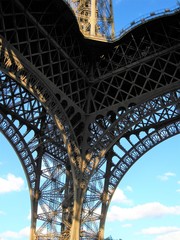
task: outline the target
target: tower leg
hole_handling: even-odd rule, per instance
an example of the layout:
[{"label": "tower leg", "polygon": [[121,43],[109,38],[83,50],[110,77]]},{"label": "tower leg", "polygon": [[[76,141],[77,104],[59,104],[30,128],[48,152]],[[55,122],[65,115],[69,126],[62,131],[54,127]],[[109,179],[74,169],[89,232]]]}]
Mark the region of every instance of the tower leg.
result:
[{"label": "tower leg", "polygon": [[99,229],[98,240],[104,240],[104,234],[105,222],[106,218],[104,215],[102,220],[101,220]]},{"label": "tower leg", "polygon": [[90,19],[91,25],[91,35],[94,36],[95,36],[96,21],[96,1],[95,0],[91,0],[91,19],[90,17],[91,21]]},{"label": "tower leg", "polygon": [[81,206],[76,202],[74,206],[74,209],[73,220],[71,229],[70,240],[79,240],[80,236],[80,218]]},{"label": "tower leg", "polygon": [[106,156],[107,160],[108,158],[106,170],[106,174],[104,186],[104,189],[102,197],[102,204],[101,215],[102,217],[100,221],[99,232],[98,236],[98,240],[104,240],[104,233],[106,218],[109,205],[108,189],[109,183],[110,174],[110,170],[112,167],[112,160],[113,154],[110,150],[109,152]]},{"label": "tower leg", "polygon": [[80,232],[81,218],[81,214],[83,202],[84,191],[78,186],[77,185],[75,190],[76,192],[74,199],[73,215],[71,231],[70,236],[70,240],[79,240],[80,238]]}]

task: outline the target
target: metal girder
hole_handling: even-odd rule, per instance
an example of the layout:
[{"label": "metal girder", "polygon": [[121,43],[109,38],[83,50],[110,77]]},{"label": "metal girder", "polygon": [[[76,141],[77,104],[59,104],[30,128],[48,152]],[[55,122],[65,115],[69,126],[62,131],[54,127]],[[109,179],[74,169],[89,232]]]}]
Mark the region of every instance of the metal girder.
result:
[{"label": "metal girder", "polygon": [[[115,107],[120,105],[128,107],[133,104],[137,104],[139,101],[139,96],[146,95],[146,99],[152,94],[151,91],[154,93],[163,87],[169,89],[169,86],[179,81],[179,60],[180,49],[179,51],[180,42],[178,26],[174,26],[173,29],[171,22],[167,28],[165,26],[167,21],[160,21],[158,27],[154,28],[149,24],[142,26],[141,30],[137,29],[116,44],[111,50],[104,53],[98,58],[91,87],[89,91],[92,99],[89,104],[91,107],[88,111],[101,111],[103,115],[103,109],[109,107],[112,111],[112,106]],[[177,25],[179,25],[178,20]]]},{"label": "metal girder", "polygon": [[101,0],[72,0],[74,1],[68,0],[64,0],[67,2],[74,12],[77,18],[79,28],[83,35],[87,38],[100,41],[105,41],[110,40],[114,38],[114,22],[113,15],[112,0],[105,0],[107,1]]},{"label": "metal girder", "polygon": [[180,130],[180,61],[180,31],[179,10],[145,23],[130,31],[123,37],[114,42],[108,43],[98,41],[96,33],[102,33],[102,29],[106,26],[106,30],[112,28],[112,22],[108,26],[103,24],[113,20],[111,9],[111,1],[99,1],[96,9],[97,1],[92,1],[94,8],[89,9],[90,1],[69,1],[77,17],[78,21],[96,26],[101,23],[93,20],[86,16],[86,12],[95,11],[93,16],[107,17],[100,27],[98,31],[86,28],[86,32],[94,41],[86,40],[80,32],[74,15],[68,6],[62,1],[54,0],[50,2],[46,0],[28,0],[24,2],[20,0],[11,1],[1,0],[0,6],[0,130],[12,144],[24,168],[29,185],[32,208],[31,240],[39,239],[66,239],[70,240],[89,239],[103,240],[106,216],[111,199],[119,183],[131,166],[146,152],[163,141],[178,134]]}]

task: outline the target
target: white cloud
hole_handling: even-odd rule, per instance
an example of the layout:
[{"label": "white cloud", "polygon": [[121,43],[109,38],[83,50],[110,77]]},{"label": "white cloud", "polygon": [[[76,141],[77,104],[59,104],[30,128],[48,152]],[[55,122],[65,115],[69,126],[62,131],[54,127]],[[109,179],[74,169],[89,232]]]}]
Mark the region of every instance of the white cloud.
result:
[{"label": "white cloud", "polygon": [[173,232],[168,234],[164,234],[160,236],[159,236],[154,240],[179,240],[180,238],[180,231],[176,231],[178,232]]},{"label": "white cloud", "polygon": [[180,181],[176,182],[179,184],[180,184]]},{"label": "white cloud", "polygon": [[122,227],[124,228],[128,228],[132,227],[132,224],[123,224]]},{"label": "white cloud", "polygon": [[11,231],[7,231],[2,233],[0,233],[0,240],[4,240],[15,239],[21,239],[25,237],[28,239],[30,234],[30,229],[31,228],[28,227],[24,228],[18,232]]},{"label": "white cloud", "polygon": [[140,234],[151,235],[167,234],[171,233],[178,232],[180,231],[180,228],[178,227],[168,226],[164,226],[162,227],[152,227],[143,229],[139,232]]},{"label": "white cloud", "polygon": [[180,192],[180,189],[177,189],[176,192]]},{"label": "white cloud", "polygon": [[129,205],[133,204],[131,203],[133,202],[129,199],[127,197],[124,193],[123,190],[122,190],[119,188],[118,187],[115,191],[115,192],[112,199],[112,203],[121,203]]},{"label": "white cloud", "polygon": [[116,206],[112,206],[109,211],[107,216],[107,220],[110,221],[118,221],[135,220],[147,218],[156,218],[161,217],[167,215],[180,215],[180,206],[166,206],[158,202],[150,202],[152,203],[148,203],[140,205],[138,205],[130,208],[123,208]]},{"label": "white cloud", "polygon": [[163,181],[165,181],[169,180],[170,177],[172,177],[176,176],[176,174],[171,172],[167,172],[167,173],[162,174],[164,175],[159,175],[158,178]]},{"label": "white cloud", "polygon": [[156,235],[155,239],[153,240],[179,240],[180,236],[180,229],[179,227],[169,226],[165,226],[161,227],[152,227],[143,229],[139,232],[136,234],[140,235],[138,234],[147,235],[145,236],[150,235]]},{"label": "white cloud", "polygon": [[5,212],[0,210],[0,215],[6,215]]},{"label": "white cloud", "polygon": [[133,190],[131,186],[127,186],[126,189],[128,192],[133,192]]},{"label": "white cloud", "polygon": [[24,181],[21,177],[17,177],[12,174],[9,173],[6,177],[7,178],[4,178],[0,177],[0,194],[14,191],[18,191],[22,190],[22,189],[24,185]]}]

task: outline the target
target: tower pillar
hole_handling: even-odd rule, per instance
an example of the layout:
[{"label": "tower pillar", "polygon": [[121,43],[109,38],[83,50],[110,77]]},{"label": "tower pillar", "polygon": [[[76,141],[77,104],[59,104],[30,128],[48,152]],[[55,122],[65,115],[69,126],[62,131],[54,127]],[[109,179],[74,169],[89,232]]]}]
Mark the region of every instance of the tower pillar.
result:
[{"label": "tower pillar", "polygon": [[91,15],[90,20],[91,28],[90,32],[91,36],[95,36],[96,22],[97,21],[96,18],[96,0],[91,0]]}]

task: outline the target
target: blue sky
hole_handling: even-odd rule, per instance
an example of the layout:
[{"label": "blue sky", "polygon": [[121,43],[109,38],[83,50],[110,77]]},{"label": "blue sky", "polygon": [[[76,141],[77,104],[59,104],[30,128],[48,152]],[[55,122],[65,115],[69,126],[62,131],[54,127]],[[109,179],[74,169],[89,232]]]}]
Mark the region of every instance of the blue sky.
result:
[{"label": "blue sky", "polygon": [[109,212],[106,227],[106,235],[111,235],[114,239],[133,240],[180,240],[180,160],[180,136],[175,136],[153,148],[153,149],[146,154],[133,166],[122,180],[112,201]]},{"label": "blue sky", "polygon": [[[106,227],[106,237],[110,235],[115,239],[130,240],[180,240],[180,136],[176,136],[160,144],[143,156],[128,172],[121,182],[111,203],[108,215]],[[22,168],[18,159],[12,148],[0,132],[0,240],[11,240],[15,239],[24,240],[28,239],[30,220],[30,203],[28,190],[26,180]],[[162,9],[175,6],[177,0],[114,0],[114,8],[115,20],[117,25],[116,29],[119,30],[128,24],[134,19],[155,10]]]},{"label": "blue sky", "polygon": [[[180,146],[180,134],[158,145],[146,154],[133,166],[122,180],[113,198],[108,214],[106,226],[106,237],[111,235],[113,239],[132,240],[180,240]],[[24,240],[28,239],[30,220],[30,204],[28,190],[25,177],[22,168],[18,159],[12,148],[2,134],[0,134],[0,223],[0,240],[13,240],[17,239]]]},{"label": "blue sky", "polygon": [[113,4],[115,25],[115,30],[116,36],[122,28],[126,28],[133,20],[136,20],[145,16],[148,16],[150,12],[158,11],[159,12],[160,10],[164,11],[164,9],[169,8],[174,8],[177,4],[177,0],[113,0]]},{"label": "blue sky", "polygon": [[28,189],[24,173],[21,165],[19,160],[16,155],[13,149],[1,133],[0,134],[0,240],[7,240],[20,239],[24,240],[28,239],[30,222],[30,202]]}]

